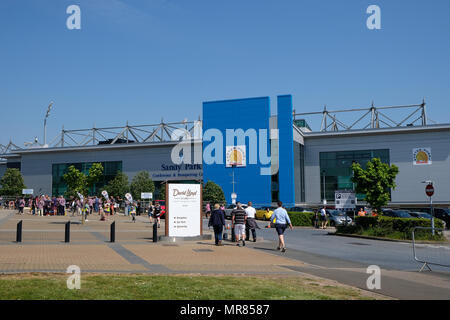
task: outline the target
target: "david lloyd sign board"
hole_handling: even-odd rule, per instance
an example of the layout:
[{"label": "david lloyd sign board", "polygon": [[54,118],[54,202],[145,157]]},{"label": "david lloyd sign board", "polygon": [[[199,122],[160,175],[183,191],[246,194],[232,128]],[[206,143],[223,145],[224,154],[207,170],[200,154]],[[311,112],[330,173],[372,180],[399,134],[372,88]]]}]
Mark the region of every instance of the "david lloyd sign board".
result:
[{"label": "david lloyd sign board", "polygon": [[202,235],[202,225],[201,213],[202,207],[202,192],[200,184],[168,184],[166,189],[167,193],[166,214],[166,236],[173,237],[194,237]]}]

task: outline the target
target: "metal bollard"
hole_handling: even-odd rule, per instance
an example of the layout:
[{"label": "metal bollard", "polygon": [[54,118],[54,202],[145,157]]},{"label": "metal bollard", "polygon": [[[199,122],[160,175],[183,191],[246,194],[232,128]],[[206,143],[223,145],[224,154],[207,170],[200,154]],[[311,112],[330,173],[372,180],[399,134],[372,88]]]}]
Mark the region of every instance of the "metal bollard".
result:
[{"label": "metal bollard", "polygon": [[231,240],[232,242],[236,242],[236,239],[234,227],[232,227],[231,230]]},{"label": "metal bollard", "polygon": [[111,224],[110,229],[110,242],[114,243],[115,241],[115,221]]},{"label": "metal bollard", "polygon": [[22,227],[23,223],[21,219],[20,223],[19,221],[17,225],[16,242],[20,243],[21,241],[22,243]]},{"label": "metal bollard", "polygon": [[65,225],[65,243],[69,243],[70,241],[70,221],[68,221]]},{"label": "metal bollard", "polygon": [[158,242],[158,227],[156,221],[153,226],[153,242]]}]

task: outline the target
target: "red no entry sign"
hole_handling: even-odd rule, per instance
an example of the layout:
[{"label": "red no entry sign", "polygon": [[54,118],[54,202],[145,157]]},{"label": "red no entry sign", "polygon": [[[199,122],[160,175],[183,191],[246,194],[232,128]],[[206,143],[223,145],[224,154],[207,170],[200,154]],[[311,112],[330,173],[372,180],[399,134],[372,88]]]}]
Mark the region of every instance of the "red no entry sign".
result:
[{"label": "red no entry sign", "polygon": [[434,195],[434,188],[432,184],[428,184],[426,187],[425,191],[426,191],[427,196],[431,197],[432,196]]}]

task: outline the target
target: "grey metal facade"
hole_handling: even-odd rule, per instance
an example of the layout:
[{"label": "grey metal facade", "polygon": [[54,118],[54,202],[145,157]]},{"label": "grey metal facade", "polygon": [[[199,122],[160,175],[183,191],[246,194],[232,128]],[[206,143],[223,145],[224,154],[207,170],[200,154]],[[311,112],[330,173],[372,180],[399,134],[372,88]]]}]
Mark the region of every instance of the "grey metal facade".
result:
[{"label": "grey metal facade", "polygon": [[[390,163],[399,166],[399,173],[396,180],[397,188],[392,191],[391,205],[412,204],[424,204],[430,202],[425,193],[425,185],[422,181],[430,180],[434,182],[435,192],[433,199],[434,204],[450,205],[450,126],[433,126],[418,128],[379,129],[351,132],[315,133],[305,133],[305,169],[306,191],[306,204],[319,204],[321,200],[320,185],[321,181],[319,156],[321,152],[385,149],[389,149],[390,157]],[[413,148],[431,148],[432,156],[432,165],[413,165]]]},{"label": "grey metal facade", "polygon": [[109,161],[122,161],[122,171],[127,174],[130,180],[140,171],[144,170],[149,171],[151,178],[155,181],[197,180],[202,179],[202,173],[201,164],[196,167],[187,167],[182,163],[180,168],[171,161],[171,153],[174,143],[171,144],[140,146],[125,145],[107,146],[100,148],[94,148],[90,147],[46,150],[42,150],[30,151],[21,153],[22,172],[25,184],[27,188],[34,189],[35,194],[52,194],[52,165],[64,163],[96,162]]}]

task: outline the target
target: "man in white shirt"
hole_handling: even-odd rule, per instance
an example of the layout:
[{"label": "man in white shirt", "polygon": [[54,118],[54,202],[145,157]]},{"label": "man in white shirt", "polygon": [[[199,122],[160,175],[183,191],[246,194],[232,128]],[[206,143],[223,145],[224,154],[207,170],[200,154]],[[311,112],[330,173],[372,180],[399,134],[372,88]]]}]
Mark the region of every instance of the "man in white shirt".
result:
[{"label": "man in white shirt", "polygon": [[252,207],[252,202],[248,202],[248,206],[245,210],[247,216],[246,227],[246,239],[250,239],[249,237],[250,229],[252,232],[253,242],[256,242],[256,228],[259,228],[256,222],[255,218],[256,212],[255,208]]},{"label": "man in white shirt", "polygon": [[321,228],[322,229],[326,229],[327,219],[326,211],[325,207],[322,207],[321,211],[320,212]]}]

